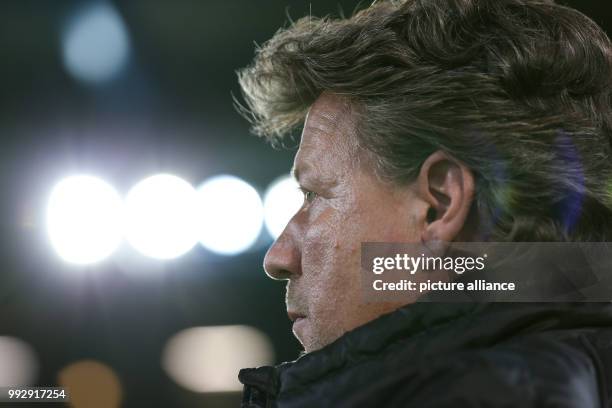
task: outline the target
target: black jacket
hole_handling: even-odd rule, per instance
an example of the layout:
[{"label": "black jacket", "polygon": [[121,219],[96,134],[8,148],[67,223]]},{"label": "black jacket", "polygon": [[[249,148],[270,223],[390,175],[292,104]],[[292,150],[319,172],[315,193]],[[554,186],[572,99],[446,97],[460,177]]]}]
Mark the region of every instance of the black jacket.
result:
[{"label": "black jacket", "polygon": [[325,348],[305,355],[295,361],[277,366],[240,370],[239,379],[245,385],[242,407],[316,407],[574,407],[579,408],[612,407],[612,303],[415,303],[379,318],[346,334]]}]

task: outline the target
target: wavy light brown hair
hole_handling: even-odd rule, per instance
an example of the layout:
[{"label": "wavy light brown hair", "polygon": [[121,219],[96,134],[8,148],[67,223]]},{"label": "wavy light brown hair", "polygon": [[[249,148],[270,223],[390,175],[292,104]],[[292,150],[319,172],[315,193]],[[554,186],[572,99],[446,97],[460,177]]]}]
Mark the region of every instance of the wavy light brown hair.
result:
[{"label": "wavy light brown hair", "polygon": [[323,91],[346,96],[358,121],[358,145],[374,157],[375,170],[382,179],[401,184],[414,180],[423,161],[436,150],[443,150],[471,167],[477,181],[473,212],[483,221],[481,228],[489,241],[612,241],[612,46],[607,36],[592,20],[575,10],[544,0],[410,0],[379,2],[347,19],[304,17],[281,31],[257,50],[253,64],[238,73],[246,105],[241,109],[253,123],[253,131],[276,143],[303,123],[307,110]]}]

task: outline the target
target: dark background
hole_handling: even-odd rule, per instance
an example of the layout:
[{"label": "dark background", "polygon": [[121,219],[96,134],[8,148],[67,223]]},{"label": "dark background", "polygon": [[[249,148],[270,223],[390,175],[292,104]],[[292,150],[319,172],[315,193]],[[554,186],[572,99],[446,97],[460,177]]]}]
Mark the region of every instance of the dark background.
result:
[{"label": "dark background", "polygon": [[[202,395],[183,389],[172,381],[160,367],[160,354],[167,339],[180,330],[194,326],[244,324],[256,327],[271,338],[277,362],[295,359],[300,349],[291,334],[284,307],[284,284],[266,278],[260,265],[270,239],[262,236],[260,248],[234,257],[216,256],[199,246],[174,262],[141,261],[138,268],[151,270],[150,276],[134,275],[125,270],[134,265],[119,262],[120,255],[89,268],[67,265],[54,253],[46,237],[43,215],[51,186],[63,176],[84,172],[100,175],[122,192],[144,177],[156,172],[170,172],[197,184],[209,176],[231,172],[262,190],[274,179],[289,171],[294,151],[276,151],[248,132],[248,125],[232,107],[232,94],[239,95],[235,70],[248,64],[253,56],[254,42],[263,43],[292,16],[336,14],[340,8],[349,16],[358,2],[262,0],[206,1],[137,1],[113,2],[127,27],[131,46],[130,63],[118,78],[97,87],[78,82],[66,71],[61,58],[61,33],[69,16],[87,2],[18,0],[0,2],[0,166],[0,216],[2,269],[0,273],[0,334],[21,338],[35,349],[41,368],[36,386],[57,385],[57,372],[68,363],[82,359],[96,359],[110,366],[120,377],[126,407],[237,406],[239,394]],[[565,1],[591,17],[610,32],[612,20],[612,6],[601,0]]]}]

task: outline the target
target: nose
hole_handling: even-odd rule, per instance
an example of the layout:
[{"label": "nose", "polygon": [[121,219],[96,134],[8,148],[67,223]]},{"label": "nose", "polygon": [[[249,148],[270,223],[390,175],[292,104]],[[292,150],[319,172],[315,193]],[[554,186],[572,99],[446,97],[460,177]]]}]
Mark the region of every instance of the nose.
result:
[{"label": "nose", "polygon": [[301,253],[296,225],[291,221],[269,249],[264,259],[264,270],[269,277],[276,280],[284,280],[293,279],[301,274]]}]

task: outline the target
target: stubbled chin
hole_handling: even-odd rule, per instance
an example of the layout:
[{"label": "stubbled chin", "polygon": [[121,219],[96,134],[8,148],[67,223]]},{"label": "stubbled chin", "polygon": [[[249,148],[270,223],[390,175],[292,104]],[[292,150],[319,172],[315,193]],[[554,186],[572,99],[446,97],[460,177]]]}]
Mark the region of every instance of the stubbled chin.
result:
[{"label": "stubbled chin", "polygon": [[314,326],[312,325],[313,321],[311,318],[303,318],[295,321],[293,324],[293,331],[294,335],[302,345],[306,353],[312,352],[322,348],[329,344],[339,337],[340,335],[331,337],[329,336],[324,336],[324,332],[320,331],[321,327]]},{"label": "stubbled chin", "polygon": [[292,331],[294,335],[306,349],[308,348],[309,338],[309,325],[308,318],[297,318],[293,323]]}]

